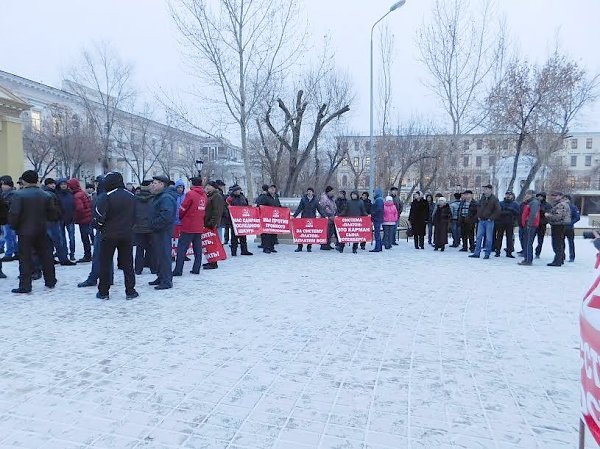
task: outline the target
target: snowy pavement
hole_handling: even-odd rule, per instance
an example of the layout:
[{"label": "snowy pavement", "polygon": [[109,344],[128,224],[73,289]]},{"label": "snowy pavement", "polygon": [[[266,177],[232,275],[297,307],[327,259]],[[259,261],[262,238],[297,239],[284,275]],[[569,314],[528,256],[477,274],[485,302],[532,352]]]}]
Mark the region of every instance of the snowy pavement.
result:
[{"label": "snowy pavement", "polygon": [[587,241],[577,240],[578,260],[559,269],[544,266],[551,259],[550,241],[534,267],[519,267],[513,259],[472,260],[452,248],[443,253],[415,250],[407,243],[381,254],[324,252],[294,253],[292,245],[279,245],[277,255],[256,254],[220,263],[220,269],[192,276],[190,261],[173,289],[158,293],[146,284],[154,278],[149,273],[138,277],[139,299],[125,302],[120,271],[108,302],[95,299],[96,289],[76,289],[76,283],[85,279],[90,265],[58,268],[59,284],[54,291],[45,290],[41,281],[34,282],[34,294],[16,297],[8,292],[17,285],[16,262],[3,265],[10,279],[0,281],[2,316],[0,323],[0,448],[255,448],[486,449],[575,448],[577,439],[579,382],[578,311],[580,300],[594,277],[594,249]]}]

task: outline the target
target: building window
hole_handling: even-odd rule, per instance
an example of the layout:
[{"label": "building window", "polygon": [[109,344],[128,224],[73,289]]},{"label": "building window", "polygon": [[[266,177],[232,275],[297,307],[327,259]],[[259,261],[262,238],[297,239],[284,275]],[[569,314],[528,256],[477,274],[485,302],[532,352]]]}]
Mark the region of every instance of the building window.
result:
[{"label": "building window", "polygon": [[358,168],[359,166],[359,157],[354,157],[353,162],[354,167]]},{"label": "building window", "polygon": [[586,167],[590,167],[592,164],[592,156],[590,155],[586,155],[585,158],[585,165]]},{"label": "building window", "polygon": [[578,145],[577,143],[578,143],[577,139],[571,139],[571,149],[577,149]]},{"label": "building window", "polygon": [[586,141],[586,149],[592,149],[592,145],[593,141],[592,138],[587,138]]},{"label": "building window", "polygon": [[475,180],[475,184],[477,187],[481,185],[481,176],[476,176]]},{"label": "building window", "polygon": [[348,161],[345,157],[342,161],[341,165],[344,167],[346,167],[348,165]]},{"label": "building window", "polygon": [[496,157],[494,156],[489,156],[489,164],[491,167],[495,166],[496,161]]},{"label": "building window", "polygon": [[41,112],[32,110],[31,113],[31,124],[32,128],[36,131],[41,131]]},{"label": "building window", "polygon": [[464,156],[463,157],[463,167],[468,167],[469,165],[469,157],[470,156],[466,155]]},{"label": "building window", "polygon": [[481,167],[482,163],[482,157],[480,156],[476,156],[476,167]]},{"label": "building window", "polygon": [[497,149],[496,148],[496,140],[494,139],[490,139],[489,142],[489,148],[493,150]]},{"label": "building window", "polygon": [[368,166],[370,165],[370,157],[366,157],[365,160],[365,165]]},{"label": "building window", "polygon": [[466,140],[463,143],[463,147],[464,151],[468,151],[469,149],[469,142],[470,141]]},{"label": "building window", "polygon": [[483,148],[483,139],[477,139],[476,144],[477,151],[478,150],[482,150]]},{"label": "building window", "polygon": [[571,156],[570,159],[570,166],[572,167],[576,167],[577,165],[577,156]]}]

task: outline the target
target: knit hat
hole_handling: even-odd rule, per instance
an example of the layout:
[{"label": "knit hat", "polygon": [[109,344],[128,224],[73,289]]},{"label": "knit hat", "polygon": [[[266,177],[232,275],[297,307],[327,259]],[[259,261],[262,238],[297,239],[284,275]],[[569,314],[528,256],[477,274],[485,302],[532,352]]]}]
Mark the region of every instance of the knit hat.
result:
[{"label": "knit hat", "polygon": [[445,197],[442,196],[438,198],[437,202],[440,203],[446,203],[447,201]]},{"label": "knit hat", "polygon": [[393,201],[393,200],[392,196],[388,196],[390,195],[386,196],[385,201]]},{"label": "knit hat", "polygon": [[51,178],[46,178],[44,181],[44,185],[47,186],[51,184],[56,184],[56,183],[55,179]]},{"label": "knit hat", "polygon": [[27,170],[22,174],[21,179],[25,182],[29,183],[30,184],[37,184],[39,180],[39,177],[37,172],[33,170]]},{"label": "knit hat", "polygon": [[327,186],[325,189],[325,193],[329,193],[331,191],[335,189],[331,186]]}]

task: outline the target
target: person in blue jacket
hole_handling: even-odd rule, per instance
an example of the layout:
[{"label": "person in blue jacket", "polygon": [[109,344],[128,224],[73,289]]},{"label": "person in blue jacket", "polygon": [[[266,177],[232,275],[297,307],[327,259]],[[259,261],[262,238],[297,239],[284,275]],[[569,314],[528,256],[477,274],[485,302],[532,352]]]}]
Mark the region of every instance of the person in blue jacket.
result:
[{"label": "person in blue jacket", "polygon": [[381,231],[384,219],[384,201],[382,197],[382,191],[380,188],[376,188],[374,194],[374,200],[372,204],[371,211],[371,216],[373,224],[374,232],[375,248],[369,251],[372,252],[382,252],[382,246]]},{"label": "person in blue jacket", "polygon": [[179,209],[185,197],[186,192],[185,191],[185,183],[181,178],[175,182],[176,202],[176,217],[175,224],[176,226],[181,224],[179,216]]},{"label": "person in blue jacket", "polygon": [[572,199],[570,195],[565,195],[565,197],[568,201],[571,212],[571,223],[566,226],[565,233],[565,238],[567,239],[569,252],[569,262],[575,262],[575,255],[574,232],[574,224],[580,221],[580,212],[578,208],[572,203]]}]

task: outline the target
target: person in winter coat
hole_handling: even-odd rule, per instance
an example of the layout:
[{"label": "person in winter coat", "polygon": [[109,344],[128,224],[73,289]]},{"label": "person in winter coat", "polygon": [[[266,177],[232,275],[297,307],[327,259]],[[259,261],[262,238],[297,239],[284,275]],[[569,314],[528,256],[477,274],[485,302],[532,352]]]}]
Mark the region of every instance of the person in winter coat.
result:
[{"label": "person in winter coat", "polygon": [[[494,225],[495,221],[500,215],[500,207],[498,199],[492,192],[493,187],[489,183],[483,187],[483,195],[478,208],[477,215],[478,221],[479,219],[477,230],[476,245],[474,253],[468,257],[475,258],[479,258],[482,248],[484,252],[484,259],[489,259],[494,243]],[[483,246],[485,238],[485,248]]]},{"label": "person in winter coat", "polygon": [[451,220],[451,232],[453,240],[451,247],[457,248],[456,247],[460,246],[460,242],[462,234],[462,232],[459,220],[460,208],[462,194],[457,192],[453,194],[454,199],[449,205],[452,217]]},{"label": "person in winter coat", "polygon": [[537,244],[535,250],[535,257],[537,260],[540,256],[543,247],[544,239],[546,234],[547,226],[549,223],[546,213],[552,209],[552,205],[547,201],[547,197],[546,192],[539,192],[536,196],[540,204],[540,222],[536,234],[537,240]]},{"label": "person in winter coat", "polygon": [[444,251],[447,243],[448,245],[448,232],[450,225],[452,214],[449,205],[448,205],[445,197],[438,197],[436,208],[432,220],[434,227],[434,250]]},{"label": "person in winter coat", "polygon": [[522,213],[520,219],[521,225],[524,230],[524,241],[525,245],[523,254],[524,260],[518,263],[522,266],[531,266],[534,256],[533,243],[540,221],[540,203],[533,190],[528,190],[525,194],[523,202]]},{"label": "person in winter coat", "polygon": [[397,207],[392,196],[387,196],[384,203],[383,232],[383,246],[387,249],[391,249],[392,247],[395,235],[395,231],[397,224],[399,215]]},{"label": "person in winter coat", "polygon": [[374,199],[371,210],[371,216],[373,224],[373,231],[374,235],[375,245],[374,249],[373,249],[368,252],[382,252],[382,243],[381,232],[384,219],[384,201],[382,197],[382,190],[379,188],[375,188]]},{"label": "person in winter coat", "polygon": [[335,201],[337,212],[335,213],[339,216],[344,216],[347,205],[348,200],[346,196],[346,191],[344,190],[340,190],[338,196]]},{"label": "person in winter coat", "polygon": [[61,231],[61,215],[62,213],[57,193],[56,192],[56,181],[51,178],[46,178],[44,181],[43,191],[50,196],[53,206],[56,211],[55,216],[57,221],[48,221],[47,226],[47,231],[48,235],[51,240],[55,255],[61,265],[70,266],[75,265],[75,263],[69,260],[67,248],[62,246]]},{"label": "person in winter coat", "polygon": [[322,216],[329,219],[328,224],[327,243],[325,245],[321,245],[321,250],[330,250],[334,249],[331,245],[331,240],[335,233],[335,227],[334,218],[337,213],[337,207],[335,202],[333,198],[335,195],[334,188],[330,186],[327,186],[324,193],[321,196],[319,202],[320,212]]},{"label": "person in winter coat", "polygon": [[225,245],[229,243],[230,239],[231,229],[231,218],[229,213],[228,206],[226,200],[228,195],[224,194],[224,189],[226,185],[222,179],[216,179],[215,183],[218,187],[219,192],[223,200],[224,207],[222,215],[218,229],[218,233],[220,237],[221,243]]},{"label": "person in winter coat", "polygon": [[[8,211],[9,209],[7,204],[4,200],[0,194],[0,235],[2,232],[2,226],[7,224],[8,220]],[[3,273],[2,268],[2,262],[0,258],[0,279],[5,279],[7,276]]]},{"label": "person in winter coat", "polygon": [[413,194],[413,202],[412,200],[409,216],[409,221],[413,234],[415,249],[424,249],[424,243],[426,231],[426,224],[428,219],[429,209],[429,204],[422,196],[420,191],[418,191]]},{"label": "person in winter coat", "polygon": [[[364,206],[364,202],[360,199],[358,191],[352,191],[350,195],[350,200],[347,201],[344,208],[343,216],[348,217],[356,217],[367,216],[366,210]],[[343,252],[345,247],[345,243],[339,243],[336,249],[341,253]],[[352,252],[356,255],[359,243],[355,242],[352,246]]]},{"label": "person in winter coat", "polygon": [[494,249],[496,257],[500,257],[502,246],[503,235],[506,234],[506,257],[511,258],[515,258],[512,254],[514,251],[514,230],[515,224],[519,219],[520,209],[519,205],[516,201],[512,191],[507,191],[505,194],[504,200],[500,202],[500,213],[495,222],[495,236]]},{"label": "person in winter coat", "polygon": [[134,265],[135,272],[138,276],[142,274],[144,267],[149,267],[151,274],[156,274],[156,263],[154,253],[152,246],[152,230],[150,222],[153,209],[153,196],[149,189],[152,181],[148,180],[144,180],[141,184],[139,192],[135,196],[135,220],[133,228],[134,238],[134,242],[136,249]]},{"label": "person in winter coat", "polygon": [[580,212],[578,208],[572,203],[572,199],[570,195],[565,195],[564,198],[569,201],[569,205],[571,212],[571,220],[570,224],[566,226],[565,231],[565,238],[567,239],[569,251],[569,262],[575,262],[575,255],[574,232],[574,224],[580,221]]},{"label": "person in winter coat", "polygon": [[[254,254],[248,250],[247,241],[247,236],[239,236],[235,233],[235,229],[232,224],[231,231],[231,253],[233,257],[237,256],[237,250],[239,245],[241,248],[241,255],[246,256],[251,256]],[[249,202],[243,193],[242,188],[238,185],[234,185],[231,190],[231,192],[226,202],[228,206],[248,206]]]},{"label": "person in winter coat", "polygon": [[182,276],[183,268],[188,248],[192,244],[194,255],[194,263],[191,272],[193,274],[199,274],[202,262],[202,240],[201,236],[204,229],[204,219],[208,202],[208,198],[202,186],[202,179],[198,177],[191,178],[192,187],[185,197],[179,208],[178,214],[180,219],[181,232],[178,239],[177,252],[175,267],[173,271],[173,276]]},{"label": "person in winter coat", "polygon": [[[2,246],[4,249],[4,242],[6,245],[6,251],[2,260],[8,262],[18,260],[18,239],[14,229],[8,224],[2,226],[3,242]],[[1,196],[6,203],[10,208],[12,197],[16,191],[16,190],[11,176],[6,175],[1,177],[0,178],[0,182]]]},{"label": "person in winter coat", "polygon": [[[314,190],[312,187],[308,187],[305,194],[301,199],[299,204],[296,210],[293,214],[294,219],[299,215],[303,218],[316,218],[319,207],[319,202],[314,194]],[[294,252],[301,252],[303,248],[303,244],[298,244],[297,248]],[[307,252],[312,252],[312,245],[308,243],[307,248]]]},{"label": "person in winter coat", "polygon": [[11,291],[16,294],[23,294],[30,293],[32,289],[32,274],[34,270],[33,253],[41,261],[45,286],[53,289],[57,283],[50,241],[47,234],[47,222],[57,220],[56,209],[52,203],[52,198],[38,187],[38,173],[32,170],[26,170],[22,176],[22,184],[24,188],[15,193],[11,200],[7,218],[8,223],[17,233],[20,245],[19,260],[19,287]]},{"label": "person in winter coat", "polygon": [[[280,207],[279,199],[276,199],[276,195],[277,187],[274,185],[269,186],[265,185],[263,187],[263,193],[258,197],[257,202],[257,206]],[[264,253],[270,254],[271,253],[278,253],[275,249],[276,235],[272,234],[263,233],[261,236],[261,245]],[[265,191],[265,187],[267,188]]]},{"label": "person in winter coat", "polygon": [[473,198],[473,193],[471,190],[467,190],[463,193],[459,211],[459,223],[462,230],[462,247],[461,252],[466,252],[468,251],[473,252],[475,249],[475,229],[477,221],[477,214],[478,206],[476,202]]},{"label": "person in winter coat", "polygon": [[135,199],[133,194],[125,188],[122,175],[117,172],[110,172],[105,177],[105,184],[106,192],[98,196],[94,212],[94,218],[102,243],[100,247],[100,272],[97,297],[99,299],[108,300],[112,277],[111,272],[115,250],[117,250],[119,265],[123,272],[125,288],[126,299],[130,300],[140,296],[135,289],[135,276],[133,262],[133,228],[135,220]]},{"label": "person in winter coat", "polygon": [[397,235],[397,231],[399,223],[400,217],[402,213],[404,205],[399,195],[399,191],[397,187],[390,187],[390,195],[393,199],[394,204],[398,212],[398,219],[395,227],[392,234],[393,238],[392,246],[398,246],[396,239]]},{"label": "person in winter coat", "polygon": [[[74,252],[75,254],[75,202],[73,194],[68,188],[67,179],[58,179],[56,192],[61,209],[61,214],[62,218],[61,223],[61,243],[69,255],[69,260],[75,261]],[[68,237],[68,246],[67,243],[67,235]]]},{"label": "person in winter coat", "polygon": [[154,176],[150,187],[150,191],[154,196],[152,202],[152,208],[150,218],[150,226],[152,230],[152,244],[155,255],[155,260],[157,272],[157,278],[148,285],[154,285],[156,290],[172,289],[172,270],[171,265],[172,239],[176,214],[176,191],[169,187],[170,179],[165,175]]},{"label": "person in winter coat", "polygon": [[[205,213],[204,224],[205,228],[211,229],[216,233],[223,215],[225,204],[218,185],[215,181],[210,181],[206,187],[207,199],[208,199],[207,206]],[[203,269],[218,269],[218,262],[208,262],[203,265]]]},{"label": "person in winter coat", "polygon": [[[361,195],[361,200],[363,201],[365,209],[365,210],[368,216],[369,214],[370,216],[372,203],[369,197],[369,193],[365,191]],[[366,242],[361,242],[360,245],[361,250],[365,250],[366,246]]]},{"label": "person in winter coat", "polygon": [[175,182],[175,188],[177,196],[176,199],[176,214],[175,227],[180,226],[181,222],[179,214],[180,209],[183,202],[186,194],[185,187],[185,183],[181,178]]},{"label": "person in winter coat", "polygon": [[566,200],[561,192],[556,191],[551,194],[553,205],[552,209],[546,212],[545,214],[548,221],[551,226],[552,243],[552,247],[555,254],[554,259],[548,266],[558,267],[563,265],[565,261],[565,228],[571,224],[571,210],[568,201]]},{"label": "person in winter coat", "polygon": [[92,262],[92,257],[91,250],[92,242],[90,238],[90,231],[92,219],[92,204],[87,194],[81,188],[79,180],[72,178],[67,183],[68,189],[73,193],[74,203],[74,223],[79,226],[80,235],[84,251],[84,257],[76,262]]},{"label": "person in winter coat", "polygon": [[432,241],[433,237],[433,225],[432,218],[435,207],[434,197],[430,194],[427,194],[425,197],[428,206],[427,225],[427,237],[429,245],[433,245]]}]

